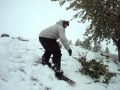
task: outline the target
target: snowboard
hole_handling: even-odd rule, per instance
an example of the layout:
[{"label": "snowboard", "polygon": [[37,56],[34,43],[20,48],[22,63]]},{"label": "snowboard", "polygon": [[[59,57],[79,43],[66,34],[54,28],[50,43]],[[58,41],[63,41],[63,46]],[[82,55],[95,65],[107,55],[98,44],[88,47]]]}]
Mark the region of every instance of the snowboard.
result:
[{"label": "snowboard", "polygon": [[66,82],[71,85],[75,85],[75,82],[66,76],[64,75],[63,74],[60,78],[56,77],[58,80],[62,80]]},{"label": "snowboard", "polygon": [[[61,75],[63,76],[58,77],[60,78],[56,77],[58,80],[62,80],[66,82],[70,85],[75,85],[75,82],[69,78],[65,75]],[[39,58],[37,61],[36,60],[34,65],[36,66],[42,63],[41,62],[42,59]],[[48,65],[49,68],[53,70],[53,69],[52,65]]]}]

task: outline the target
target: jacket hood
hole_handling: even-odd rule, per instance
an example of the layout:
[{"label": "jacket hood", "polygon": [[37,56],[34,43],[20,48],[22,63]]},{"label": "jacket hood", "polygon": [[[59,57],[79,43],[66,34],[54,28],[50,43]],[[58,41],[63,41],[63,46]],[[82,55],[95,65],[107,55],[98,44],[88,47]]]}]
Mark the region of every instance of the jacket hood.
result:
[{"label": "jacket hood", "polygon": [[63,20],[61,20],[55,23],[58,24],[62,26],[63,26]]}]

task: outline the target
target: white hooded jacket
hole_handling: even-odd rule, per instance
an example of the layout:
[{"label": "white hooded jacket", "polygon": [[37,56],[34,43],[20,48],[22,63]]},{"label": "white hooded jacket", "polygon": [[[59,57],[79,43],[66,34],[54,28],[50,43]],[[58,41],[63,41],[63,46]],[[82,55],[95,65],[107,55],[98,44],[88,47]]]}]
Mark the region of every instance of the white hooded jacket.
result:
[{"label": "white hooded jacket", "polygon": [[39,37],[43,37],[53,39],[57,39],[55,40],[59,39],[60,39],[60,40],[64,46],[65,48],[65,49],[69,50],[70,49],[68,41],[65,35],[65,29],[64,29],[62,20],[60,20],[60,21],[56,23],[56,24],[49,27],[45,29],[41,32],[40,31]]}]

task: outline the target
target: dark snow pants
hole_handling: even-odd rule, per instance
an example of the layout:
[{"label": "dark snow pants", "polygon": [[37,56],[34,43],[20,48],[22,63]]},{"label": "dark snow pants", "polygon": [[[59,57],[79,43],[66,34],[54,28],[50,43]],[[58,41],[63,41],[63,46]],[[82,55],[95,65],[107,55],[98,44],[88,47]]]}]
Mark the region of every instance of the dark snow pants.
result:
[{"label": "dark snow pants", "polygon": [[42,57],[43,58],[45,58],[41,60],[44,60],[42,61],[48,63],[51,55],[53,55],[52,61],[54,65],[54,68],[58,69],[59,70],[60,70],[61,64],[61,56],[62,56],[60,48],[56,40],[57,39],[52,39],[41,37],[39,37],[39,40],[43,47],[44,47],[45,51]]}]

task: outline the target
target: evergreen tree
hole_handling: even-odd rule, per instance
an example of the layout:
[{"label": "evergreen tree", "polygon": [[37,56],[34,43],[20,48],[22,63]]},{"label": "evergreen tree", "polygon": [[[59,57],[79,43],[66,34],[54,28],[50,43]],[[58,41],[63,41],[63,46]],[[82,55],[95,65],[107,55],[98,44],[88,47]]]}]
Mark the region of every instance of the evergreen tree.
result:
[{"label": "evergreen tree", "polygon": [[[68,5],[67,10],[71,9],[77,12],[76,13],[74,16],[74,18],[80,18],[80,22],[84,22],[83,23],[87,20],[90,20],[91,22],[91,26],[90,24],[89,30],[92,32],[91,39],[92,40],[96,41],[101,42],[105,39],[107,40],[107,43],[111,38],[111,32],[114,31],[115,33],[115,38],[112,38],[112,39],[115,43],[115,44],[118,49],[119,60],[120,62],[120,0],[50,0],[53,1],[59,1],[60,5],[62,5],[66,3],[67,2],[69,3],[69,7]],[[87,32],[84,34],[88,36],[91,33]]]},{"label": "evergreen tree", "polygon": [[70,40],[69,43],[69,45],[73,45],[72,40]]},{"label": "evergreen tree", "polygon": [[106,51],[105,52],[109,54],[110,52],[108,47],[106,47]]},{"label": "evergreen tree", "polygon": [[78,38],[76,42],[75,41],[75,46],[79,46],[80,44],[80,40]]},{"label": "evergreen tree", "polygon": [[86,49],[91,50],[92,48],[90,40],[89,39],[91,38],[85,38],[85,39],[82,43],[81,41],[81,46]]},{"label": "evergreen tree", "polygon": [[93,50],[95,52],[100,52],[102,50],[102,46],[100,45],[101,44],[96,41],[94,41],[94,45]]}]

